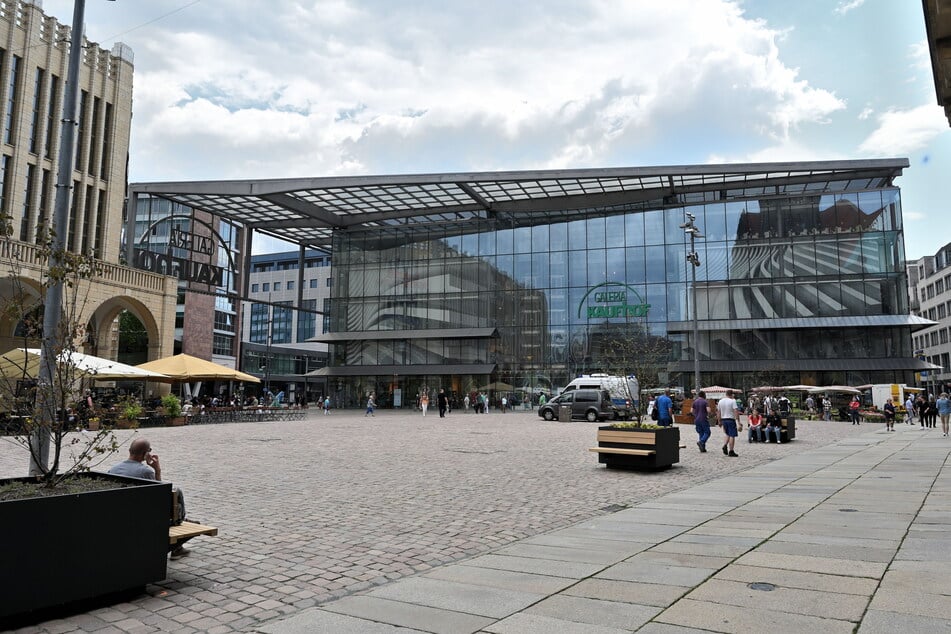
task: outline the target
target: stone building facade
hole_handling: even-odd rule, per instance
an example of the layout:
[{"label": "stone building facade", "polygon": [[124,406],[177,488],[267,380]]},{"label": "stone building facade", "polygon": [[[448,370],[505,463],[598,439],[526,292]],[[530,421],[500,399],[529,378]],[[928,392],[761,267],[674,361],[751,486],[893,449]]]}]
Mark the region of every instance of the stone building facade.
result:
[{"label": "stone building facade", "polygon": [[[171,354],[175,304],[175,279],[126,267],[119,259],[132,112],[133,62],[131,49],[118,42],[110,51],[85,40],[81,66],[74,149],[75,155],[66,247],[69,252],[93,255],[101,264],[76,318],[87,326],[82,346],[85,352],[111,358],[116,358],[114,322],[121,310],[130,310],[144,324],[149,340],[149,359]],[[53,217],[69,52],[70,28],[43,12],[40,5],[22,1],[0,3],[0,186],[0,209],[9,230],[0,249],[0,299],[20,289],[35,296],[35,307],[42,306],[43,246]],[[15,335],[22,316],[8,315],[0,323],[0,347],[7,349],[24,344],[23,338]]]}]

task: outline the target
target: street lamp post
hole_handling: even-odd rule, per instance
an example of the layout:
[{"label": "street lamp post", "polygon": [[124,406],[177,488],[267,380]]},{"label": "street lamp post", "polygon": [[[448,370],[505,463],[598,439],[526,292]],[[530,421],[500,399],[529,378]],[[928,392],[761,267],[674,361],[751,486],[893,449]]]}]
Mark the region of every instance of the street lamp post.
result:
[{"label": "street lamp post", "polygon": [[700,375],[699,341],[698,313],[696,279],[696,271],[701,263],[695,244],[696,239],[704,237],[694,223],[696,218],[694,214],[686,212],[688,220],[680,226],[690,238],[690,251],[686,256],[686,260],[691,263],[692,293],[692,325],[693,347],[693,356],[695,391],[698,397],[701,388]]},{"label": "street lamp post", "polygon": [[[50,271],[58,269],[62,263],[67,231],[74,163],[75,128],[78,124],[76,118],[82,45],[85,0],[75,0],[74,4],[66,82],[64,93],[54,205],[52,217],[51,248],[49,264]],[[49,394],[52,386],[57,355],[65,342],[61,330],[63,303],[63,280],[54,278],[47,288],[44,301],[43,328],[39,374],[40,414],[46,423],[52,424],[57,415],[56,406]],[[31,444],[29,474],[33,476],[46,474],[48,467],[50,437],[44,426],[40,424],[33,433],[30,440]]]}]

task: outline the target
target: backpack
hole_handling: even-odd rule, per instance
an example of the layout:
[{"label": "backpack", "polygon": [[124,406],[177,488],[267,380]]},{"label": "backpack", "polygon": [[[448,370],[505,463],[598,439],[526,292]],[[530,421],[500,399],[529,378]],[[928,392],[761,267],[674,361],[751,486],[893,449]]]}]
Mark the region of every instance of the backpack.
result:
[{"label": "backpack", "polygon": [[651,419],[655,421],[659,420],[659,409],[656,403],[652,410],[650,415]]}]

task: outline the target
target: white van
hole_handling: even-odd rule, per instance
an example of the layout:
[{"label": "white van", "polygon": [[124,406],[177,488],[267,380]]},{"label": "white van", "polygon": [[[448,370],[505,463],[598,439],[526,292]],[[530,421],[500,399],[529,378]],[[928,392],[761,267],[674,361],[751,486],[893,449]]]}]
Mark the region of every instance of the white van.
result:
[{"label": "white van", "polygon": [[637,378],[633,375],[626,377],[597,373],[587,375],[582,375],[572,380],[564,389],[562,393],[577,389],[585,389],[608,390],[617,412],[617,416],[623,419],[629,419],[635,413],[640,390]]}]

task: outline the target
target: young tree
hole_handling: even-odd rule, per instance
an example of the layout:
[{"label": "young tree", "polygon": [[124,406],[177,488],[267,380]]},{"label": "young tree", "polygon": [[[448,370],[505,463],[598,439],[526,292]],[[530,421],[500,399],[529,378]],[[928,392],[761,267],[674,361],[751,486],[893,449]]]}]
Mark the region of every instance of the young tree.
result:
[{"label": "young tree", "polygon": [[[37,246],[12,240],[12,228],[9,217],[0,219],[0,273],[3,277],[4,298],[0,321],[8,327],[14,325],[12,336],[4,341],[17,343],[0,358],[0,391],[3,401],[2,412],[14,434],[3,438],[24,448],[30,458],[30,473],[50,487],[79,472],[86,471],[118,449],[116,439],[110,430],[103,427],[94,432],[77,431],[84,383],[88,378],[71,356],[86,338],[86,324],[82,321],[92,281],[102,273],[99,262],[91,256],[58,249],[51,233],[39,239]],[[61,284],[63,289],[58,326],[54,332],[44,332],[43,323],[37,320],[46,291],[52,284]],[[38,348],[50,354],[40,354]]]}]

